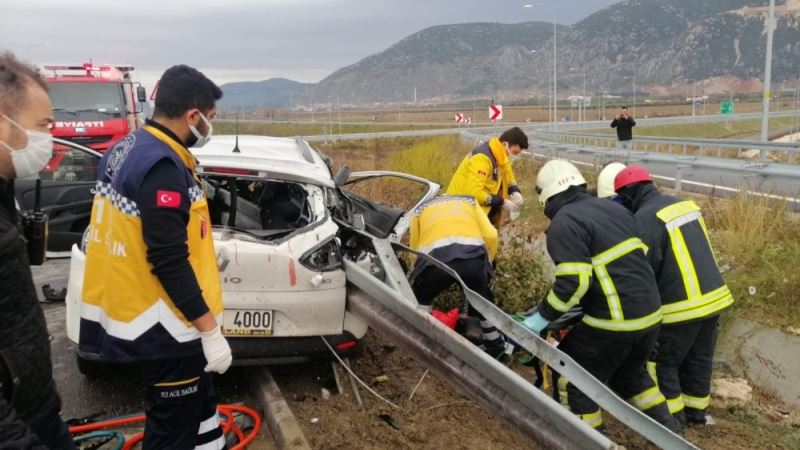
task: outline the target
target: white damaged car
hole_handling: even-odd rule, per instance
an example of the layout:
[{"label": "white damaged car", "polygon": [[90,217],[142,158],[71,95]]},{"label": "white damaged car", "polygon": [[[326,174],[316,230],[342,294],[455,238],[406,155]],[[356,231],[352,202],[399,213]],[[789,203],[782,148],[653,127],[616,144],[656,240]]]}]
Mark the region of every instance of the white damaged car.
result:
[{"label": "white damaged car", "polygon": [[[411,208],[438,194],[439,184],[408,175],[389,172],[365,172],[333,176],[329,160],[302,140],[259,136],[216,136],[209,144],[193,151],[199,161],[198,172],[203,180],[209,204],[223,293],[224,311],[223,330],[233,350],[235,365],[295,363],[332,355],[320,335],[342,356],[355,355],[368,327],[346,311],[347,282],[343,268],[343,255],[361,259],[367,252],[341,241],[357,242],[342,236],[351,225],[379,238],[400,239],[408,227],[407,210],[378,203],[353,193],[350,184],[390,177],[418,185],[419,198],[410,202]],[[82,251],[77,245],[72,248],[69,283],[66,301],[67,331],[70,340],[78,345],[81,317],[81,294],[85,259]],[[82,373],[95,373],[97,355],[78,353],[78,363]],[[334,178],[346,179],[338,184]]]}]

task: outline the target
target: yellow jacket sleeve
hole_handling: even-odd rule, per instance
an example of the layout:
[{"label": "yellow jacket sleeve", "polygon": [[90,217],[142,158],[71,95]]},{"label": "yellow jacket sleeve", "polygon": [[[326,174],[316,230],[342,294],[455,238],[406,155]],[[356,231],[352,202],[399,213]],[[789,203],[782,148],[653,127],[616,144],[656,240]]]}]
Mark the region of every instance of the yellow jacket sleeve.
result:
[{"label": "yellow jacket sleeve", "polygon": [[497,230],[488,218],[488,217],[483,211],[479,204],[476,201],[475,206],[475,216],[478,222],[482,236],[485,242],[488,252],[490,261],[494,261],[497,254],[498,246],[498,234]]},{"label": "yellow jacket sleeve", "polygon": [[[484,205],[492,205],[494,196],[486,187],[492,175],[492,165],[490,159],[484,155],[480,154],[472,156],[469,160],[467,168],[467,184],[466,182],[467,192],[462,194],[474,197],[479,204]],[[497,203],[498,199],[493,201]]]}]

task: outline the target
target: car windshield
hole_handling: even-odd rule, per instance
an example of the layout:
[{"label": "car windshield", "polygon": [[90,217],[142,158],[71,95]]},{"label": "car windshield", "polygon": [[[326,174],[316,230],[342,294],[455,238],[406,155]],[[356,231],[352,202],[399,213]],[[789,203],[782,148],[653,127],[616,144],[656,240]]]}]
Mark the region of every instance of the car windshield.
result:
[{"label": "car windshield", "polygon": [[315,220],[313,209],[309,201],[309,193],[303,185],[293,182],[273,180],[257,180],[224,176],[204,176],[204,184],[208,199],[212,225],[235,229],[261,239],[277,239],[309,225]]},{"label": "car windshield", "polygon": [[79,116],[89,114],[104,117],[122,117],[124,111],[122,93],[119,84],[111,83],[85,83],[70,82],[66,83],[49,83],[48,88],[50,97],[56,118],[64,120],[75,120]]}]

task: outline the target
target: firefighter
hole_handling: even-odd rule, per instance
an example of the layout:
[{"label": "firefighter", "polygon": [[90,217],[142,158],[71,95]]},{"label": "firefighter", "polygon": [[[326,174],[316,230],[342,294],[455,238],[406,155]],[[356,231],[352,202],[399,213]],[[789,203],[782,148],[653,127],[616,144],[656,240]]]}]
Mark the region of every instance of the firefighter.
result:
[{"label": "firefighter", "polygon": [[521,207],[524,201],[513,171],[512,163],[522,151],[528,148],[528,137],[518,126],[505,131],[497,138],[492,138],[489,142],[474,149],[461,162],[451,180],[446,192],[449,195],[465,195],[474,197],[493,224],[497,227],[502,223],[504,210],[513,218]]},{"label": "firefighter", "polygon": [[[536,189],[545,214],[551,221],[546,236],[547,250],[556,265],[556,279],[547,297],[522,324],[537,334],[573,307],[580,305],[585,313],[580,322],[564,339],[558,347],[593,375],[646,414],[674,431],[678,430],[677,423],[668,411],[664,397],[645,369],[647,359],[656,342],[662,317],[655,278],[645,256],[645,246],[637,235],[635,218],[622,207],[588,194],[584,178],[575,166],[565,160],[551,160],[542,167],[537,176]],[[601,412],[597,404],[561,376],[553,383],[557,388],[556,397],[589,425],[596,428],[603,425]]]},{"label": "firefighter", "polygon": [[642,166],[631,165],[615,177],[615,188],[624,206],[634,213],[644,240],[649,249],[647,257],[657,277],[664,318],[658,341],[658,350],[655,360],[655,372],[660,389],[666,397],[670,411],[684,424],[702,426],[711,423],[706,413],[710,400],[710,388],[719,314],[733,304],[733,298],[718,268],[699,206],[694,201],[686,201],[661,193],[653,183],[651,174]]},{"label": "firefighter", "polygon": [[[466,196],[438,196],[415,209],[410,228],[410,247],[433,257],[455,270],[468,287],[490,301],[495,302],[490,283],[493,275],[492,262],[496,256],[498,244],[498,232],[474,198]],[[424,309],[430,310],[433,299],[456,282],[451,276],[434,266],[426,258],[417,258],[410,279],[415,296]],[[468,315],[479,320],[481,329],[480,344],[487,353],[497,357],[505,352],[505,340],[492,324],[470,306]]]},{"label": "firefighter", "polygon": [[626,165],[617,161],[612,161],[605,165],[598,175],[597,182],[597,190],[596,194],[598,198],[605,198],[610,200],[619,202],[618,197],[614,189],[614,181],[617,174],[621,171],[625,169]]},{"label": "firefighter", "polygon": [[225,442],[217,412],[217,403],[210,372],[225,373],[232,361],[231,350],[219,327],[223,309],[219,276],[211,233],[211,222],[205,193],[195,171],[196,160],[188,149],[203,146],[212,136],[211,121],[216,113],[215,103],[223,94],[214,83],[197,70],[183,65],[169,68],[161,77],[152,120],[114,145],[100,161],[86,255],[80,334],[80,351],[100,355],[101,360],[116,363],[145,362],[146,418],[143,444],[145,449],[225,449]]}]

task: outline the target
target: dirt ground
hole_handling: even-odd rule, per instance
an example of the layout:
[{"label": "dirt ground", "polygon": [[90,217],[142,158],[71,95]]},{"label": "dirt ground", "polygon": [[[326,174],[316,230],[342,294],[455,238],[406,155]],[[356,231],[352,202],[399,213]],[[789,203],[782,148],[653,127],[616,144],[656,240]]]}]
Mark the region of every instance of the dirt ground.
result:
[{"label": "dirt ground", "polygon": [[[424,367],[380,335],[370,331],[361,357],[350,362],[352,370],[378,393],[401,408],[394,409],[359,386],[363,407],[357,405],[349,379],[340,371],[343,393],[338,395],[330,366],[326,364],[309,365],[300,370],[275,369],[276,378],[311,445],[315,449],[503,449],[534,449],[538,447],[506,424],[493,417],[432,374],[427,375],[409,401],[409,396],[425,371]],[[715,401],[710,413],[717,422],[716,426],[702,429],[692,428],[687,431],[686,438],[702,449],[800,449],[800,415],[761,392],[756,392],[753,403],[746,407],[724,406]],[[649,449],[654,447],[605,413],[608,437],[628,449]],[[515,365],[514,369],[529,380],[534,376],[530,368]],[[322,388],[328,389],[332,394],[327,400],[323,399]],[[382,382],[375,379],[383,375],[389,379]]]}]

